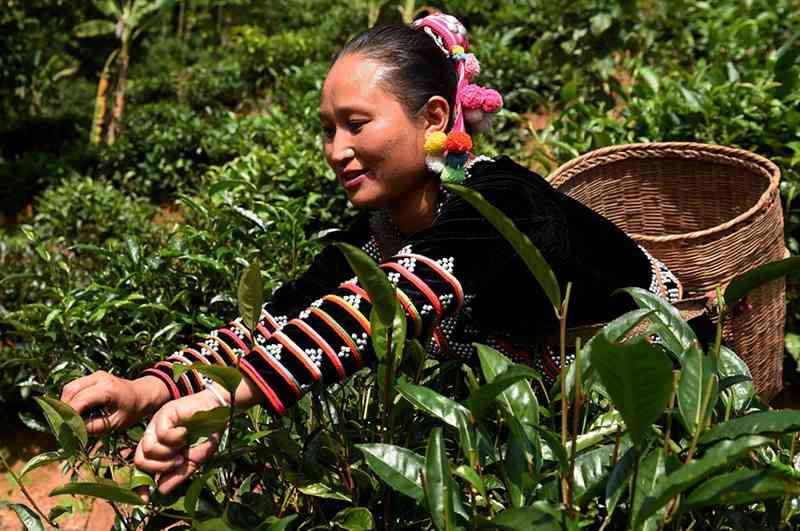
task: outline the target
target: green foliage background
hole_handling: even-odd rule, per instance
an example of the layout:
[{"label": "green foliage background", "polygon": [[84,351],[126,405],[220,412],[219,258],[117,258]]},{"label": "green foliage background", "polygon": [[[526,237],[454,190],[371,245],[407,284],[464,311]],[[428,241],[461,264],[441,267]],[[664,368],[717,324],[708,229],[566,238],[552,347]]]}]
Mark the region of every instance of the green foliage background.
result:
[{"label": "green foliage background", "polygon": [[[65,381],[102,367],[130,377],[175,347],[234,316],[237,275],[257,255],[269,290],[298,275],[320,247],[314,237],[320,231],[345,224],[352,215],[322,157],[317,112],[320,86],[332,56],[345,41],[375,21],[399,21],[410,3],[372,0],[171,1],[150,20],[132,46],[126,109],[117,141],[109,147],[88,144],[98,75],[115,43],[113,35],[79,40],[72,29],[82,22],[103,16],[90,2],[63,0],[0,0],[0,211],[5,225],[0,230],[0,412],[19,416],[30,426],[42,426],[26,399],[33,393],[56,392]],[[800,189],[800,8],[796,0],[454,1],[429,4],[460,17],[470,30],[472,46],[482,65],[481,83],[500,90],[507,104],[496,120],[493,133],[479,142],[478,152],[507,154],[545,174],[576,155],[609,144],[688,139],[741,147],[771,158],[781,168],[788,249],[798,255],[796,195]],[[797,284],[790,281],[787,346],[790,354],[799,355]]]}]

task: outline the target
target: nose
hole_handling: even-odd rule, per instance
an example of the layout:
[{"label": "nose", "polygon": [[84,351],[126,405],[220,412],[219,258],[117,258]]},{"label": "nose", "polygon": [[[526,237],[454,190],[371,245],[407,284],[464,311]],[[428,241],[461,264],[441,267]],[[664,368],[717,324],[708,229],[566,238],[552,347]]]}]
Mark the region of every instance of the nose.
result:
[{"label": "nose", "polygon": [[349,136],[345,134],[340,133],[335,135],[330,145],[330,152],[329,157],[332,164],[335,168],[344,168],[351,159],[355,157],[355,151],[352,146]]}]

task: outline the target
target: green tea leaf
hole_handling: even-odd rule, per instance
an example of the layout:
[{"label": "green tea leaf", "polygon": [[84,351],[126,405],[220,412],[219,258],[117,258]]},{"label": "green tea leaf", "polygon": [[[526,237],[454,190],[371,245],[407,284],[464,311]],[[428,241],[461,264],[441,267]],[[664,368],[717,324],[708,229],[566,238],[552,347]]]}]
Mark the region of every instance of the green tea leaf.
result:
[{"label": "green tea leaf", "polygon": [[200,496],[208,480],[216,471],[211,470],[193,479],[184,496],[184,510],[191,516],[194,518]]},{"label": "green tea leaf", "polygon": [[[539,405],[536,396],[527,380],[523,379],[512,384],[500,393],[499,398],[510,413],[520,421],[529,439],[534,440],[537,436],[533,428],[539,424]],[[476,348],[484,377],[489,384],[494,383],[495,378],[514,364],[506,356],[494,349],[485,345],[473,343]]]},{"label": "green tea leaf", "polygon": [[512,221],[501,211],[492,205],[479,193],[463,186],[446,182],[445,187],[454,192],[462,199],[466,201],[482,214],[512,246],[532,273],[547,296],[554,309],[560,308],[562,301],[560,287],[552,269],[541,253],[525,234],[518,230]]},{"label": "green tea leaf", "polygon": [[95,497],[119,503],[136,506],[145,504],[141,497],[131,490],[121,487],[110,481],[101,481],[99,482],[76,482],[67,484],[57,488],[50,492],[49,496],[68,494]]},{"label": "green tea leaf", "polygon": [[794,272],[800,271],[800,257],[794,256],[783,260],[764,264],[751,270],[734,277],[728,285],[724,293],[724,298],[726,305],[730,307],[736,304],[740,300],[749,292],[766,283]]},{"label": "green tea leaf", "polygon": [[[718,368],[720,377],[724,380],[731,378],[744,378],[730,385],[732,396],[734,411],[741,411],[748,405],[754,396],[755,392],[750,371],[745,362],[734,352],[725,346],[721,346],[719,355]],[[720,383],[720,391],[723,390],[722,380]],[[723,400],[727,399],[723,393]]]},{"label": "green tea leaf", "polygon": [[610,14],[605,12],[600,12],[590,18],[590,30],[593,36],[598,36],[602,34],[611,26],[613,19]]},{"label": "green tea leaf", "polygon": [[370,511],[363,507],[351,507],[341,511],[334,516],[332,523],[337,527],[351,531],[364,531],[373,529],[374,523],[372,515]]},{"label": "green tea leaf", "polygon": [[14,503],[8,505],[16,514],[25,531],[45,531],[45,528],[38,514],[24,504]]},{"label": "green tea leaf", "polygon": [[242,374],[236,367],[224,367],[217,365],[206,365],[202,364],[194,364],[190,367],[209,377],[213,380],[218,383],[230,393],[234,395],[242,379]]},{"label": "green tea leaf", "polygon": [[116,27],[115,23],[107,20],[91,20],[80,23],[72,30],[77,38],[90,38],[114,33]]},{"label": "green tea leaf", "polygon": [[640,66],[637,70],[638,73],[642,78],[655,95],[658,93],[660,86],[660,81],[658,76],[655,71],[650,68],[646,66]]},{"label": "green tea leaf", "polygon": [[423,493],[420,479],[424,466],[424,461],[423,457],[408,449],[402,447],[386,444],[375,443],[371,444],[360,444],[355,446],[364,454],[366,462],[379,477],[390,486],[399,492],[416,500],[422,500]]},{"label": "green tea leaf", "polygon": [[[669,471],[667,467],[667,457],[662,447],[658,447],[647,455],[641,462],[635,486],[636,490],[633,513],[635,519],[645,499],[656,491],[659,480],[665,476]],[[642,531],[656,531],[661,515],[665,509],[663,508],[650,516],[641,523],[641,527],[636,527]]]},{"label": "green tea leaf", "polygon": [[674,354],[678,356],[687,350],[695,342],[696,337],[690,326],[686,323],[677,309],[659,296],[642,288],[625,288],[619,291],[627,293],[632,297],[639,307],[654,310],[652,318],[658,320],[664,327],[658,331],[662,340],[667,348]]},{"label": "green tea leaf", "polygon": [[612,470],[605,487],[605,497],[608,514],[612,514],[620,498],[627,488],[628,481],[633,473],[635,467],[637,456],[635,448],[630,447],[622,456]]},{"label": "green tea leaf", "polygon": [[302,493],[311,496],[322,498],[340,500],[350,502],[351,498],[347,495],[340,492],[335,491],[328,486],[322,483],[316,483],[297,488]]},{"label": "green tea leaf", "polygon": [[604,485],[611,471],[611,460],[614,450],[614,444],[607,444],[582,453],[578,454],[575,460],[575,472],[573,477],[574,485],[574,498],[579,506],[595,495],[596,491]]},{"label": "green tea leaf", "polygon": [[444,444],[444,440],[441,427],[435,427],[429,437],[426,455],[423,487],[431,519],[438,530],[451,531],[455,529],[455,510],[453,500],[455,485],[452,478]]},{"label": "green tea leaf", "polygon": [[[57,399],[46,396],[42,396],[34,398],[42,409],[54,434],[65,449],[70,450],[74,449],[72,446],[70,437],[74,437],[83,447],[88,443],[88,436],[85,425],[83,420],[74,409],[67,404]],[[64,434],[66,429],[69,435]]]},{"label": "green tea leaf", "polygon": [[786,433],[800,431],[800,410],[771,410],[753,413],[717,424],[702,435],[699,442],[705,445],[713,443],[722,439],[730,439],[739,437],[743,435],[758,434]]},{"label": "green tea leaf", "polygon": [[487,494],[485,485],[484,483],[476,471],[468,466],[464,465],[460,465],[453,471],[456,476],[460,477],[469,483],[482,497],[486,498]]},{"label": "green tea leaf", "polygon": [[[717,401],[718,385],[716,371],[711,357],[704,354],[697,344],[693,344],[683,355],[681,360],[682,366],[677,391],[677,400],[682,419],[689,433],[693,435],[699,429],[705,427],[706,418],[710,415]],[[709,390],[709,380],[713,380]]]},{"label": "green tea leaf", "polygon": [[643,448],[645,435],[650,432],[650,427],[664,411],[668,405],[672,389],[672,363],[662,351],[643,338],[634,339],[622,344],[613,344],[599,334],[591,344],[591,357],[592,363],[615,406],[619,412],[635,445],[639,448]]},{"label": "green tea leaf", "polygon": [[688,495],[684,503],[691,509],[713,506],[737,505],[762,501],[771,498],[778,498],[800,494],[800,482],[771,469],[756,470],[744,468],[714,477],[701,484]]},{"label": "green tea leaf", "polygon": [[416,407],[438,418],[452,427],[458,428],[458,416],[460,415],[468,419],[470,415],[470,411],[460,404],[426,387],[412,384],[403,378],[399,378],[396,384],[396,387],[399,393]]},{"label": "green tea leaf", "polygon": [[711,474],[722,468],[735,463],[746,456],[753,450],[768,443],[770,439],[760,436],[755,435],[751,436],[744,436],[734,440],[725,440],[708,449],[701,458],[695,459],[682,466],[672,473],[661,478],[653,494],[648,496],[644,499],[633,528],[638,529],[644,521],[666,504],[673,497],[683,492],[695,484],[705,479]]},{"label": "green tea leaf", "polygon": [[263,283],[261,276],[260,262],[256,257],[243,272],[239,281],[237,294],[239,315],[240,315],[245,326],[250,330],[254,330],[259,320],[264,302]]},{"label": "green tea leaf", "polygon": [[227,424],[230,414],[230,407],[218,407],[211,410],[197,412],[188,419],[184,420],[181,425],[187,428],[187,445],[192,445],[199,439],[203,437],[208,437],[214,434],[222,432]]},{"label": "green tea leaf", "polygon": [[395,287],[389,281],[384,271],[378,267],[372,258],[359,248],[342,242],[333,243],[343,254],[357,276],[362,287],[366,289],[373,304],[373,308],[377,311],[380,319],[383,323],[388,324],[393,322],[396,311],[397,300]]},{"label": "green tea leaf", "polygon": [[549,511],[540,509],[545,502],[537,502],[532,506],[528,506],[503,510],[493,520],[482,523],[478,529],[498,529],[512,531],[562,531],[560,519]]},{"label": "green tea leaf", "polygon": [[96,7],[96,8],[109,17],[118,18],[121,14],[115,0],[92,0],[92,2]]},{"label": "green tea leaf", "polygon": [[21,481],[27,473],[41,466],[57,461],[61,460],[66,458],[66,454],[61,451],[49,451],[35,456],[28,461],[19,472],[18,476]]},{"label": "green tea leaf", "polygon": [[488,409],[491,403],[504,391],[512,385],[522,380],[533,379],[541,379],[541,375],[535,370],[529,367],[518,365],[512,365],[499,374],[489,383],[482,386],[477,390],[470,394],[466,404],[476,418],[481,418]]}]

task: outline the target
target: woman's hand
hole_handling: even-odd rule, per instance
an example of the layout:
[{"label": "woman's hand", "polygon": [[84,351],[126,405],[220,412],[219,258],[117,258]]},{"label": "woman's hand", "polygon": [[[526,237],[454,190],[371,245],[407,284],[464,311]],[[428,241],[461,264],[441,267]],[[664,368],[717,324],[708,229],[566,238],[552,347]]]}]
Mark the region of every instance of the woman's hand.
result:
[{"label": "woman's hand", "polygon": [[93,410],[99,412],[99,416],[93,416],[86,420],[87,431],[92,434],[99,434],[128,427],[146,415],[156,410],[171,398],[166,386],[156,376],[146,376],[133,380],[123,379],[101,370],[90,375],[76,379],[65,386],[62,391],[61,399],[83,416],[88,412]]},{"label": "woman's hand", "polygon": [[219,442],[219,434],[213,434],[205,441],[190,447],[187,446],[187,429],[181,425],[196,413],[213,409],[219,406],[218,400],[214,394],[206,390],[201,392],[168,402],[152,418],[136,448],[134,462],[137,467],[147,472],[160,474],[158,481],[160,491],[165,494],[181,483],[191,475],[215,452]]}]

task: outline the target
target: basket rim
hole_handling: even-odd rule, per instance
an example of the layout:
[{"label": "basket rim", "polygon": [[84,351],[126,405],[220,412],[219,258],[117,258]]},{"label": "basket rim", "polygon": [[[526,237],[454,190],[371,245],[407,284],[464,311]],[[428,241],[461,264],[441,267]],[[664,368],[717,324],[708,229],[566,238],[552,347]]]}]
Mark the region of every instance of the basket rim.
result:
[{"label": "basket rim", "polygon": [[[570,180],[570,176],[556,186],[559,177],[577,167],[587,165],[586,169],[596,166],[588,163],[597,158],[616,154],[633,152],[645,155],[640,158],[649,158],[647,154],[652,151],[659,152],[666,150],[675,151],[671,155],[681,158],[702,158],[703,154],[721,155],[738,158],[762,167],[769,172],[769,185],[752,207],[726,222],[697,231],[659,236],[653,236],[631,233],[629,234],[632,238],[643,242],[662,243],[703,238],[728,229],[747,220],[763,209],[776,198],[781,174],[779,168],[771,160],[752,152],[737,148],[708,143],[688,142],[652,142],[614,145],[590,151],[561,165],[545,179],[553,186],[558,188]],[[699,153],[699,157],[683,156],[690,152]],[[655,153],[650,158],[654,158],[662,153]]]}]

